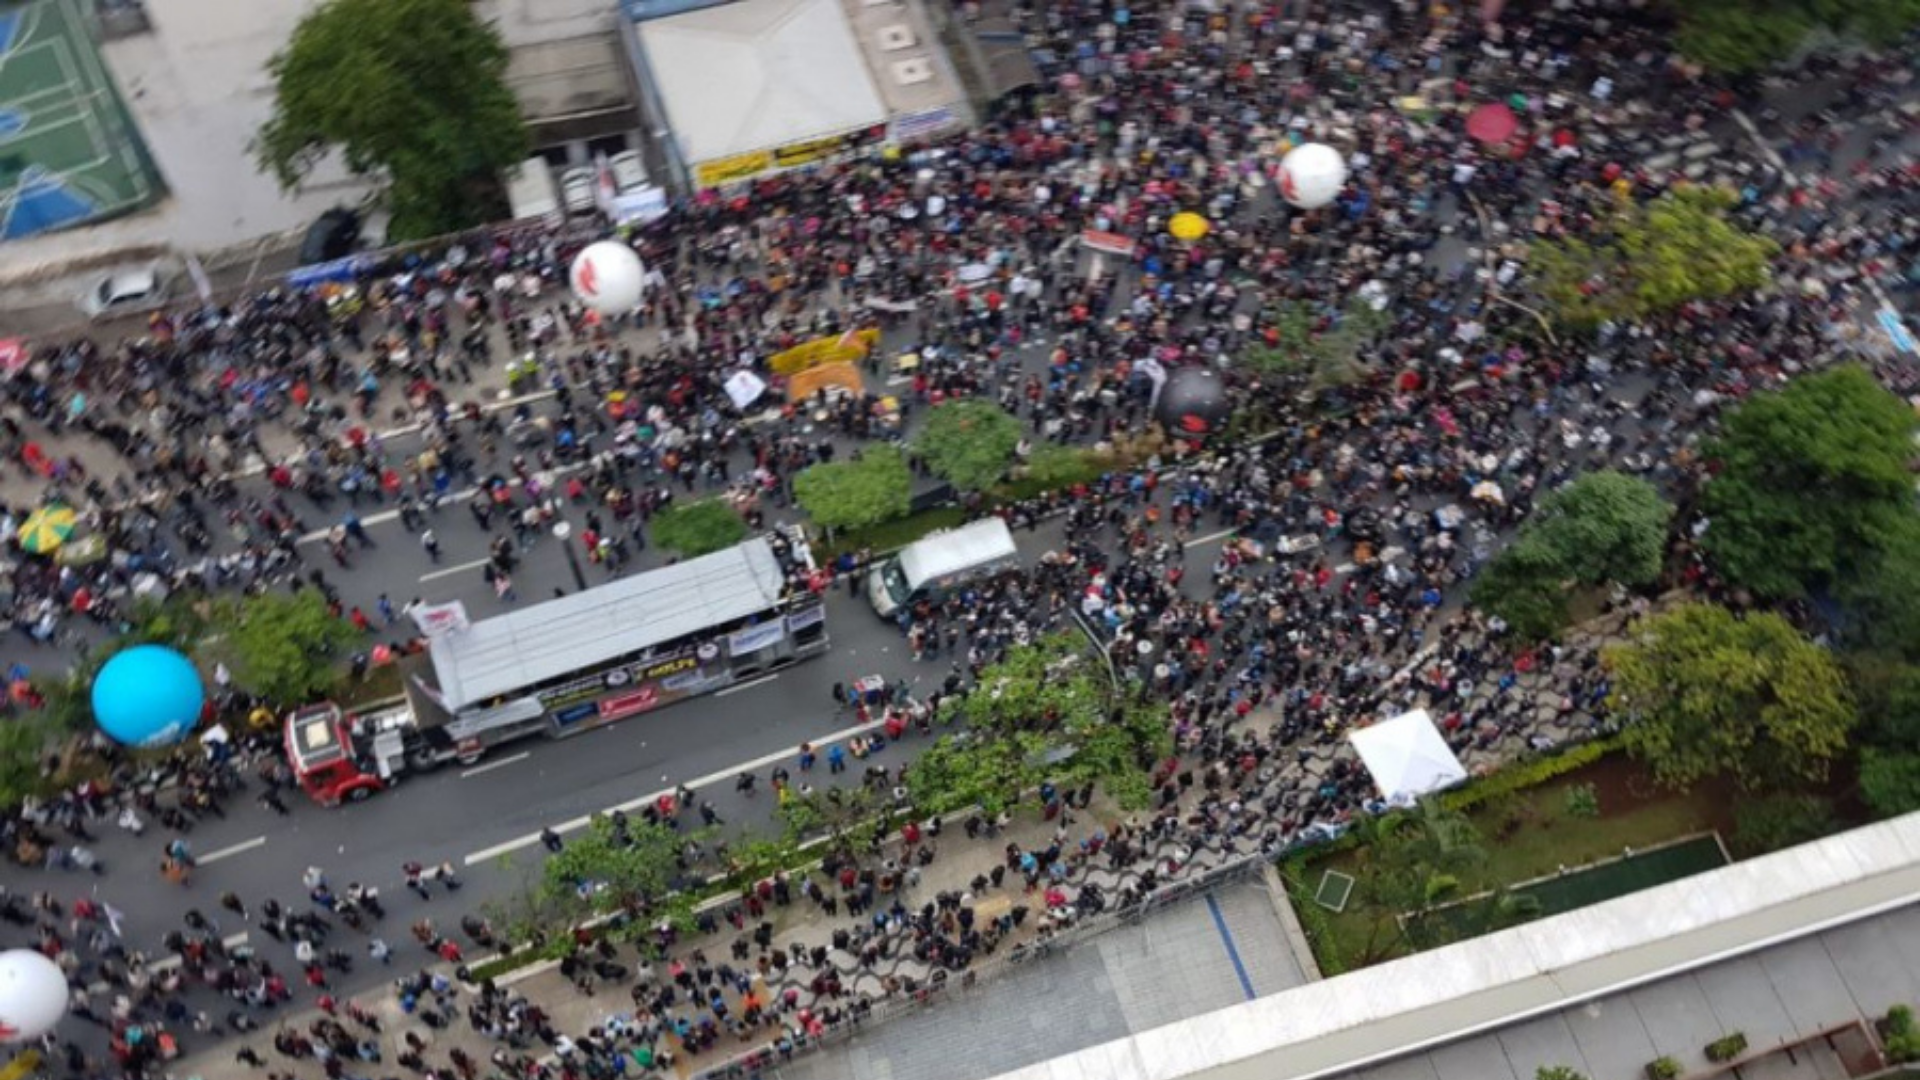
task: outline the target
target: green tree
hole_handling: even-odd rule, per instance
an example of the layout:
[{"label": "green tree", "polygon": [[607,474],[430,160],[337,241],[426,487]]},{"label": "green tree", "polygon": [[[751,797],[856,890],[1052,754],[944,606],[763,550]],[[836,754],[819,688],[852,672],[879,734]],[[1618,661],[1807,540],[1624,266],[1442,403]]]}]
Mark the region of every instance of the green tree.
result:
[{"label": "green tree", "polygon": [[1876,746],[1862,748],[1859,769],[1859,783],[1862,797],[1878,816],[1892,817],[1920,810],[1920,752],[1895,750]]},{"label": "green tree", "polygon": [[911,477],[902,453],[895,447],[882,445],[863,448],[847,461],[816,464],[800,472],[793,480],[795,498],[819,526],[829,529],[854,529],[872,525],[905,515],[911,507]]},{"label": "green tree", "polygon": [[543,867],[541,889],[548,901],[575,915],[641,909],[666,896],[683,870],[682,845],[699,834],[684,834],[664,825],[651,824],[639,819],[628,819],[624,834],[608,816],[595,814],[584,833],[567,839],[561,850],[548,857]]},{"label": "green tree", "polygon": [[[1874,567],[1876,555],[1896,536],[1912,535],[1912,479],[1907,467],[1912,450],[1914,412],[1859,367],[1848,366],[1796,379],[1781,391],[1756,395],[1725,418],[1722,433],[1706,451],[1719,470],[1705,486],[1700,506],[1710,522],[1701,543],[1724,577],[1765,597],[1792,597]],[[1920,573],[1920,566],[1898,567],[1896,577]]]},{"label": "green tree", "polygon": [[54,733],[53,726],[41,717],[29,716],[0,721],[0,807],[16,807],[28,796],[39,793],[47,783],[42,771],[42,759],[49,749]]},{"label": "green tree", "polygon": [[1542,499],[1522,530],[1560,570],[1561,575],[1588,586],[1614,582],[1631,587],[1650,585],[1660,575],[1668,525],[1674,510],[1648,481],[1609,470],[1586,474]]},{"label": "green tree", "polygon": [[1795,793],[1779,793],[1739,799],[1735,806],[1733,844],[1740,857],[1751,857],[1813,840],[1838,830],[1839,826],[1831,802],[1816,795]]},{"label": "green tree", "polygon": [[1523,533],[1513,544],[1498,554],[1472,582],[1469,594],[1471,602],[1500,618],[1519,640],[1531,642],[1550,638],[1566,626],[1569,616],[1564,570],[1545,546],[1530,539]]},{"label": "green tree", "polygon": [[237,687],[279,705],[286,706],[301,704],[331,692],[340,677],[336,662],[359,638],[351,624],[332,615],[318,590],[304,589],[294,594],[272,593],[221,603],[216,621],[226,629],[224,635],[207,650],[209,660],[226,661]]},{"label": "green tree", "polygon": [[787,841],[796,845],[825,836],[829,850],[844,856],[864,856],[889,826],[889,814],[883,801],[873,788],[864,786],[818,789],[806,794],[794,794],[781,801],[779,812]]},{"label": "green tree", "polygon": [[1757,71],[1785,60],[1821,30],[1878,47],[1891,44],[1920,22],[1920,3],[1915,0],[1691,0],[1674,6],[1680,21],[1675,43],[1683,55],[1716,73],[1744,73]]},{"label": "green tree", "polygon": [[1392,316],[1357,298],[1336,314],[1325,313],[1305,301],[1285,300],[1276,303],[1266,315],[1274,332],[1271,341],[1252,344],[1241,354],[1241,362],[1266,377],[1300,377],[1315,389],[1348,385],[1367,374],[1361,354],[1374,338],[1392,324]]},{"label": "green tree", "polygon": [[1731,773],[1746,787],[1781,787],[1823,780],[1831,760],[1845,750],[1857,716],[1844,674],[1829,652],[1800,635],[1782,616],[1763,612],[1741,617],[1717,605],[1687,604],[1639,622],[1627,642],[1607,648],[1602,655],[1612,674],[1611,707],[1624,718],[1623,740],[1631,753],[1648,762],[1657,781],[1678,789],[1715,774]]},{"label": "green tree", "polygon": [[1622,199],[1588,236],[1543,241],[1534,246],[1528,258],[1535,285],[1554,320],[1576,328],[1589,328],[1610,321],[1646,318],[1696,300],[1712,299],[1758,289],[1770,281],[1770,261],[1779,248],[1770,238],[1741,229],[1725,215],[1734,198],[1730,193],[1713,188],[1689,187],[1673,190],[1650,202],[1636,203]]},{"label": "green tree", "polygon": [[1003,479],[1022,435],[1019,421],[990,401],[958,398],[932,408],[925,425],[913,444],[914,452],[932,472],[965,491],[982,491]]},{"label": "green tree", "polygon": [[905,782],[916,810],[936,816],[976,807],[990,816],[1014,808],[1027,791],[1037,786],[1044,777],[1045,741],[1031,732],[1002,736],[970,732],[942,737],[910,762]]},{"label": "green tree", "polygon": [[[1352,871],[1356,882],[1346,911],[1362,920],[1365,929],[1355,942],[1359,954],[1352,958],[1359,967],[1374,964],[1405,952],[1428,949],[1511,925],[1537,914],[1537,904],[1498,888],[1464,900],[1464,896],[1480,888],[1488,855],[1480,834],[1465,816],[1430,799],[1413,811],[1357,818],[1353,826],[1358,841]],[[1427,910],[1445,905],[1444,911]]]},{"label": "green tree", "polygon": [[741,516],[729,503],[717,497],[673,504],[652,519],[651,528],[655,544],[682,557],[695,557],[724,549],[739,543],[746,536],[747,528]]},{"label": "green tree", "polygon": [[503,208],[497,174],[527,157],[530,145],[518,105],[505,80],[509,53],[494,28],[482,22],[465,0],[328,0],[302,18],[285,49],[268,62],[275,87],[273,114],[256,136],[255,155],[286,189],[293,190],[330,151],[338,149],[355,174],[382,176],[391,213],[390,240],[416,239],[492,221]]}]

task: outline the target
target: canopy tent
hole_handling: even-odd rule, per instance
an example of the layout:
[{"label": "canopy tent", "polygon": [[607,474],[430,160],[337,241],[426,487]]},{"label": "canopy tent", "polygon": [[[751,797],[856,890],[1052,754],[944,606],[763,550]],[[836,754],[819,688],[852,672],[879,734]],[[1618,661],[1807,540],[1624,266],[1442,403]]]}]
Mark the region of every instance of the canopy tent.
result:
[{"label": "canopy tent", "polygon": [[675,137],[688,163],[701,163],[887,123],[888,115],[838,0],[743,0],[639,23],[638,33]]},{"label": "canopy tent", "polygon": [[1349,736],[1354,748],[1372,776],[1381,795],[1390,802],[1405,802],[1465,780],[1467,772],[1445,741],[1426,709],[1412,711],[1355,731]]}]

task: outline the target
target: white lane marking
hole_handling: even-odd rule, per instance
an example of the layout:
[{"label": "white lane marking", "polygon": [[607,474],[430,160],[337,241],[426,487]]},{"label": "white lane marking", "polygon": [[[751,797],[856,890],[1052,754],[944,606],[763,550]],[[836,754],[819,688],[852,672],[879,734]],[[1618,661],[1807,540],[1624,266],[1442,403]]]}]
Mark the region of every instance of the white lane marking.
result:
[{"label": "white lane marking", "polygon": [[459,775],[463,779],[481,775],[526,759],[531,756],[531,751],[521,751],[523,752],[463,771]]},{"label": "white lane marking", "polygon": [[468,572],[483,567],[488,563],[489,559],[480,559],[469,562],[450,566],[421,575],[419,579],[423,583]]},{"label": "white lane marking", "polygon": [[715,693],[714,697],[722,697],[750,689],[773,681],[780,677],[780,673],[772,673],[741,684],[724,689]]},{"label": "white lane marking", "polygon": [[[736,764],[685,783],[685,787],[696,791],[720,782],[733,780],[740,772],[752,772],[781,760],[797,757],[798,742],[791,747],[764,755],[751,761]],[[467,855],[463,859],[464,865],[471,866],[539,843],[539,833],[535,832]],[[881,727],[885,720],[876,720],[806,740],[820,752],[829,745]],[[671,794],[676,788],[668,787],[607,809],[604,813],[632,811],[655,802],[662,795]],[[564,835],[587,827],[593,815],[584,815],[550,827],[556,833]]]},{"label": "white lane marking", "polygon": [[1188,546],[1196,546],[1206,544],[1223,539],[1236,533],[1238,529],[1227,529],[1188,541]]},{"label": "white lane marking", "polygon": [[266,845],[267,841],[267,836],[260,836],[199,856],[195,861],[196,865],[203,865],[223,860]]}]

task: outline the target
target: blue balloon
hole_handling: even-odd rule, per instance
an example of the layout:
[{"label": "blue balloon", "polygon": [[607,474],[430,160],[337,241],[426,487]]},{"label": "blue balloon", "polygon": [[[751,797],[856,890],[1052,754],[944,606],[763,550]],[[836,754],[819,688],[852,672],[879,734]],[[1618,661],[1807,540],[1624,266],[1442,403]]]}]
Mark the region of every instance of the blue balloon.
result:
[{"label": "blue balloon", "polygon": [[116,742],[129,746],[156,747],[177,742],[197,725],[205,697],[201,678],[190,660],[176,650],[158,645],[139,645],[116,654],[97,672],[91,691],[91,703],[98,727]]}]

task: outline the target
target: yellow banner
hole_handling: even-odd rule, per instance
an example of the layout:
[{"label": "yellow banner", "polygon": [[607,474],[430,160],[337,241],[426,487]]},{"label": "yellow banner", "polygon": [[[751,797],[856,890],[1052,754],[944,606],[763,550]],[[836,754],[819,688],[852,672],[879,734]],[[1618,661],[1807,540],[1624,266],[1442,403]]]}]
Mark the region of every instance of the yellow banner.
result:
[{"label": "yellow banner", "polygon": [[784,376],[792,376],[802,371],[828,363],[857,361],[865,357],[879,340],[879,330],[870,328],[852,334],[817,338],[776,354],[769,362],[773,373]]},{"label": "yellow banner", "polygon": [[703,162],[695,166],[694,172],[697,185],[703,188],[711,188],[752,177],[773,167],[774,155],[767,151],[756,151]]},{"label": "yellow banner", "polygon": [[783,168],[795,167],[819,161],[843,150],[848,145],[847,138],[840,136],[831,136],[788,144],[773,150],[774,165]]}]

